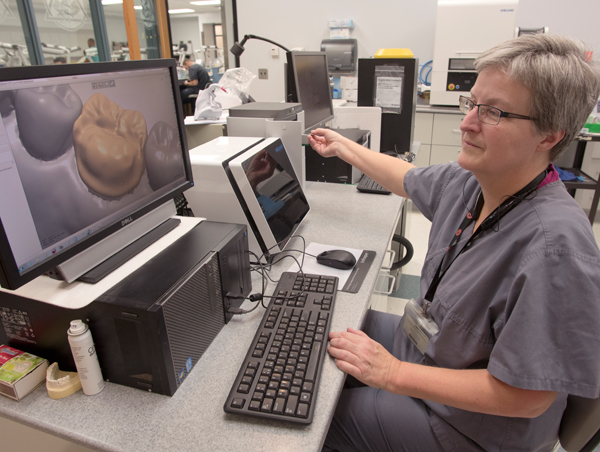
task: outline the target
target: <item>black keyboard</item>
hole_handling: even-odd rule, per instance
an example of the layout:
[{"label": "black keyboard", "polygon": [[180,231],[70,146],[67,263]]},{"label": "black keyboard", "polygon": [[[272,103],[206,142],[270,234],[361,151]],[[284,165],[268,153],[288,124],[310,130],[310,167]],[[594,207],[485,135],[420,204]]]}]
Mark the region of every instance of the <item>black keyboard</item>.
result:
[{"label": "black keyboard", "polygon": [[391,192],[380,185],[365,174],[363,174],[357,185],[357,190],[361,192],[381,194],[390,194]]},{"label": "black keyboard", "polygon": [[337,291],[338,277],[284,272],[273,294],[276,298],[272,298],[240,369],[224,406],[224,412],[237,413],[307,424],[312,422],[318,387],[325,357],[332,313]]}]

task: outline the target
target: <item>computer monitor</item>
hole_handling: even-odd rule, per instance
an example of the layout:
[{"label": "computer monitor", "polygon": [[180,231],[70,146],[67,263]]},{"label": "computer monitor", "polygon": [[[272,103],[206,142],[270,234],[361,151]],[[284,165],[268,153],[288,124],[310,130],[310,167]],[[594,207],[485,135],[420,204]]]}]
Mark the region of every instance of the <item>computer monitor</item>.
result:
[{"label": "computer monitor", "polygon": [[308,202],[302,190],[300,181],[294,170],[284,145],[280,138],[269,138],[229,162],[229,169],[241,195],[240,201],[245,205],[250,226],[254,232],[265,256],[282,251],[285,246],[301,223],[310,209]]},{"label": "computer monitor", "polygon": [[107,239],[124,232],[130,232],[154,213],[173,203],[172,199],[192,185],[192,176],[185,134],[175,59],[124,62],[20,67],[1,69],[0,79],[0,286],[6,289],[15,289],[92,247],[102,252]]},{"label": "computer monitor", "polygon": [[334,116],[328,68],[327,56],[325,52],[291,51],[288,58],[288,74],[293,73],[293,84],[288,76],[288,102],[301,102],[305,117],[305,132],[308,133],[312,130],[323,125],[332,120]]},{"label": "computer monitor", "polygon": [[212,221],[246,224],[248,228],[248,238],[250,251],[254,254],[250,259],[255,262],[262,257],[267,261],[274,255],[282,251],[310,210],[310,206],[301,186],[300,180],[293,167],[282,139],[275,137],[264,138],[236,137],[228,136],[217,138],[191,150],[190,155],[194,176],[198,183],[185,194],[189,204],[195,213]]}]

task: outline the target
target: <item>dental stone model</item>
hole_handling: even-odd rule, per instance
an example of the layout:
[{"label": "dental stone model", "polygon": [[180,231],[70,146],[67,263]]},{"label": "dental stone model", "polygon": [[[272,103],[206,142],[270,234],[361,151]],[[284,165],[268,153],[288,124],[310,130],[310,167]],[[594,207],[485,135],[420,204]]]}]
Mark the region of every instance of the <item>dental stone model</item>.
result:
[{"label": "dental stone model", "polygon": [[100,93],[93,95],[84,105],[81,115],[75,122],[73,129],[73,141],[78,171],[83,181],[91,191],[107,199],[119,198],[133,191],[138,184],[145,170],[143,151],[147,136],[146,120],[139,111],[124,109]]},{"label": "dental stone model", "polygon": [[162,121],[155,123],[150,132],[144,150],[147,173],[152,190],[156,190],[174,181],[183,176],[184,170],[180,145],[178,137],[177,130]]},{"label": "dental stone model", "polygon": [[72,88],[68,85],[57,85],[17,90],[15,96],[15,108],[20,138],[21,142],[31,156],[42,161],[48,161],[55,160],[66,152],[72,145],[72,139],[73,125],[82,112],[82,101]]},{"label": "dental stone model", "polygon": [[56,362],[48,367],[46,375],[46,386],[49,397],[53,399],[58,399],[63,398],[77,391],[82,388],[80,379],[77,372],[71,372],[61,371]]}]

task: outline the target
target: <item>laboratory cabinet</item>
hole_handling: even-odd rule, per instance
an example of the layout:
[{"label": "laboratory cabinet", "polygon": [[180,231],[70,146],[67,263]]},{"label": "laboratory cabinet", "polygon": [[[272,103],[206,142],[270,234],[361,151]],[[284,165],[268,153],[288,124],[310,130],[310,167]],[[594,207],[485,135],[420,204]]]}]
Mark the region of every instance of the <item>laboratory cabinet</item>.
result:
[{"label": "laboratory cabinet", "polygon": [[457,110],[454,112],[421,112],[417,111],[415,121],[415,141],[421,141],[421,146],[420,151],[415,164],[418,166],[425,166],[456,161],[461,150],[461,138],[460,123],[465,116]]},{"label": "laboratory cabinet", "polygon": [[414,141],[421,143],[418,155],[413,163],[419,167],[429,166],[431,147],[431,140],[433,124],[433,114],[416,112],[415,116],[414,135]]}]

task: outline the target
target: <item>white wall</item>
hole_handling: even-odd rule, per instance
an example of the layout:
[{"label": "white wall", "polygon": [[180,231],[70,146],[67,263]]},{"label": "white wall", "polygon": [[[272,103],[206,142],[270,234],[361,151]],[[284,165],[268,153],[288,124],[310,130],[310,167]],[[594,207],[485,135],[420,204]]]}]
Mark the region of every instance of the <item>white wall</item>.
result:
[{"label": "white wall", "polygon": [[[352,19],[356,23],[352,36],[358,40],[358,58],[371,57],[379,48],[410,48],[422,65],[432,58],[435,20],[437,0],[378,0],[374,1],[356,0],[305,0],[301,2],[286,2],[285,9],[279,0],[244,0],[237,2],[238,21],[239,27],[238,32],[240,39],[246,34],[253,34],[273,40],[289,48],[302,47],[306,50],[319,50],[321,40],[329,37],[328,21],[332,19]],[[600,15],[600,1],[594,0],[520,0],[516,26],[528,28],[547,25],[552,33],[566,34],[584,40],[600,59],[600,29],[597,25],[597,20]],[[246,50],[240,59],[241,65],[257,75],[259,67],[269,70],[269,80],[253,80],[250,93],[257,101],[282,101],[284,97],[284,70],[285,56],[282,50],[278,58],[270,55],[270,44],[252,39],[245,44]],[[468,24],[457,24],[457,27],[468,27]]]},{"label": "white wall", "polygon": [[194,15],[176,16],[178,15],[170,15],[171,34],[173,45],[177,45],[180,41],[184,41],[186,43],[190,40],[192,41],[193,49],[196,50],[200,48],[203,44],[201,37],[202,25],[205,23],[211,23],[221,24],[221,14],[219,10],[218,12]]},{"label": "white wall", "polygon": [[[112,50],[112,42],[128,42],[127,33],[124,21],[123,14],[119,17],[105,17],[107,32],[109,43]],[[140,46],[145,46],[145,41],[140,41]],[[84,47],[87,47],[87,39]],[[92,35],[93,38],[93,32]]]}]

